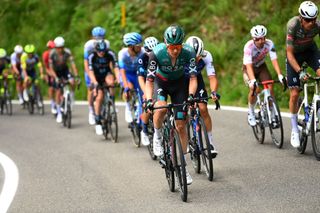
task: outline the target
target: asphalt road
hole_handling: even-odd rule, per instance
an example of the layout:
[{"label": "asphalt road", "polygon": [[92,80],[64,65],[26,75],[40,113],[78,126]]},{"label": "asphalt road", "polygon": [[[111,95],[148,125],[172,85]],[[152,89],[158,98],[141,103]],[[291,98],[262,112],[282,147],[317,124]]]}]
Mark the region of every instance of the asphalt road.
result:
[{"label": "asphalt road", "polygon": [[[72,129],[67,129],[56,123],[52,115],[30,115],[15,104],[13,116],[0,116],[0,151],[12,159],[18,167],[19,173],[19,184],[16,194],[8,212],[152,212],[300,212],[320,212],[320,162],[315,160],[309,143],[306,154],[300,155],[291,146],[289,141],[290,131],[289,118],[284,118],[285,138],[283,149],[279,150],[271,142],[269,132],[267,132],[265,144],[261,145],[256,142],[251,129],[246,123],[246,113],[221,110],[217,111],[210,111],[214,121],[214,138],[218,148],[219,154],[214,163],[215,175],[213,182],[209,182],[204,173],[199,175],[194,173],[190,161],[188,167],[194,181],[189,188],[188,203],[181,202],[179,191],[174,193],[170,192],[162,169],[157,161],[150,160],[146,147],[136,148],[131,141],[131,137],[123,116],[124,112],[123,107],[118,107],[120,124],[119,143],[113,143],[95,135],[94,128],[87,123],[87,106],[75,106]],[[0,167],[0,191],[4,181],[5,173]]]}]

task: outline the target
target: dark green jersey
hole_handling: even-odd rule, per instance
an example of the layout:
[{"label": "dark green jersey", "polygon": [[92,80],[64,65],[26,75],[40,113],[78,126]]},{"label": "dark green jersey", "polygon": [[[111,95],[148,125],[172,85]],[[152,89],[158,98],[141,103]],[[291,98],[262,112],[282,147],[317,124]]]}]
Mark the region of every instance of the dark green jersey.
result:
[{"label": "dark green jersey", "polygon": [[175,80],[179,79],[185,75],[185,69],[189,70],[189,75],[196,75],[197,72],[196,67],[196,60],[195,58],[196,54],[192,47],[186,44],[184,44],[178,57],[176,61],[175,65],[172,65],[171,57],[169,55],[167,51],[167,46],[163,43],[157,45],[149,55],[148,69],[147,80],[153,81],[156,77],[162,80],[166,81],[170,80]]}]

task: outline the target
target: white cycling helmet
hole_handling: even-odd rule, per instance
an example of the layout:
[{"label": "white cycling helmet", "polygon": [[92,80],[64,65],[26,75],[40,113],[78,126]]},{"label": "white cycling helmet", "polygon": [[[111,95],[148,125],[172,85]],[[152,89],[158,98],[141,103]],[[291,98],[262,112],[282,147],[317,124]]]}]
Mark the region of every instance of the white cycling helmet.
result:
[{"label": "white cycling helmet", "polygon": [[204,47],[203,41],[198,37],[196,36],[191,36],[186,40],[186,44],[190,45],[195,50],[197,58],[198,57],[203,55]]},{"label": "white cycling helmet", "polygon": [[261,38],[266,36],[267,34],[267,29],[262,25],[257,25],[253,27],[252,28],[250,31],[252,37],[255,38]]},{"label": "white cycling helmet", "polygon": [[144,47],[147,52],[148,52],[152,51],[153,48],[159,44],[159,42],[157,38],[153,37],[147,37],[144,41]]},{"label": "white cycling helmet", "polygon": [[64,37],[58,36],[60,37],[56,37],[54,40],[55,47],[59,48],[60,47],[64,47],[65,41],[63,38]]},{"label": "white cycling helmet", "polygon": [[308,19],[313,19],[317,17],[318,13],[318,9],[317,7],[313,2],[309,1],[305,1],[301,3],[299,9],[299,13],[301,16],[302,17]]},{"label": "white cycling helmet", "polygon": [[20,45],[16,45],[14,48],[14,52],[17,54],[21,54],[23,51],[23,47]]}]

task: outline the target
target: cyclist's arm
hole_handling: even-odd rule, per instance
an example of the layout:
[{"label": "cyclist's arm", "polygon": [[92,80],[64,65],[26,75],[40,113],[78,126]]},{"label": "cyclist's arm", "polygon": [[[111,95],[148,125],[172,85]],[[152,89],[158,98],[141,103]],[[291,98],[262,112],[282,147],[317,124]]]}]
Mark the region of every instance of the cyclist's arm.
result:
[{"label": "cyclist's arm", "polygon": [[128,88],[129,85],[128,84],[126,76],[125,64],[123,60],[124,56],[123,55],[123,51],[120,51],[118,54],[119,69],[119,73],[122,79],[124,88]]},{"label": "cyclist's arm", "polygon": [[144,94],[146,93],[146,87],[145,78],[144,77],[139,75],[138,78],[138,82],[141,89]]},{"label": "cyclist's arm", "polygon": [[152,99],[153,95],[154,85],[154,80],[156,76],[156,72],[158,67],[158,62],[155,56],[154,52],[151,52],[149,56],[147,72],[147,77],[145,89],[145,95],[147,100],[150,99]]},{"label": "cyclist's arm", "polygon": [[251,63],[249,64],[245,64],[247,73],[249,80],[251,80],[255,79],[253,67],[253,64]]},{"label": "cyclist's arm", "polygon": [[279,64],[277,59],[273,59],[272,62],[274,68],[278,75],[281,75],[282,74],[281,71]]},{"label": "cyclist's arm", "polygon": [[294,55],[294,47],[291,45],[287,45],[286,51],[287,57],[288,62],[291,66],[296,72],[299,72],[301,68],[300,67]]},{"label": "cyclist's arm", "polygon": [[214,91],[216,92],[218,88],[218,79],[217,79],[215,70],[213,62],[213,58],[210,52],[205,50],[206,55],[203,59],[206,65],[206,70],[210,85],[210,88],[211,92]]},{"label": "cyclist's arm", "polygon": [[50,69],[49,73],[50,73],[52,77],[56,79],[57,77],[56,73],[53,66],[53,62],[51,58],[49,58],[49,71]]},{"label": "cyclist's arm", "polygon": [[74,61],[74,59],[72,55],[70,55],[69,59],[73,72],[74,75],[77,76],[78,76],[78,71],[76,65]]},{"label": "cyclist's arm", "polygon": [[21,57],[21,62],[22,72],[25,79],[29,78],[28,77],[26,69],[27,67],[26,61],[27,59],[27,54],[23,53]]},{"label": "cyclist's arm", "polygon": [[188,68],[190,77],[189,84],[189,94],[191,94],[195,95],[196,93],[198,84],[197,83],[197,78],[196,61],[195,56],[194,52],[193,52],[189,60],[189,63]]}]

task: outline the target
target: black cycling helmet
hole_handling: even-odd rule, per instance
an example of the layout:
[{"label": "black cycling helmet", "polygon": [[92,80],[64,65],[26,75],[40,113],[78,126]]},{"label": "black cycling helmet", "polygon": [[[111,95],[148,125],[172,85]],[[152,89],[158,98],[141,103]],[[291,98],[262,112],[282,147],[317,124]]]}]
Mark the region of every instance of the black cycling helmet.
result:
[{"label": "black cycling helmet", "polygon": [[106,45],[105,41],[101,40],[103,41],[99,41],[96,45],[95,47],[96,51],[105,52],[107,49],[107,43]]},{"label": "black cycling helmet", "polygon": [[182,44],[185,36],[184,31],[180,26],[176,25],[171,25],[165,30],[164,35],[165,43],[167,44],[171,44],[175,45],[178,44]]}]

